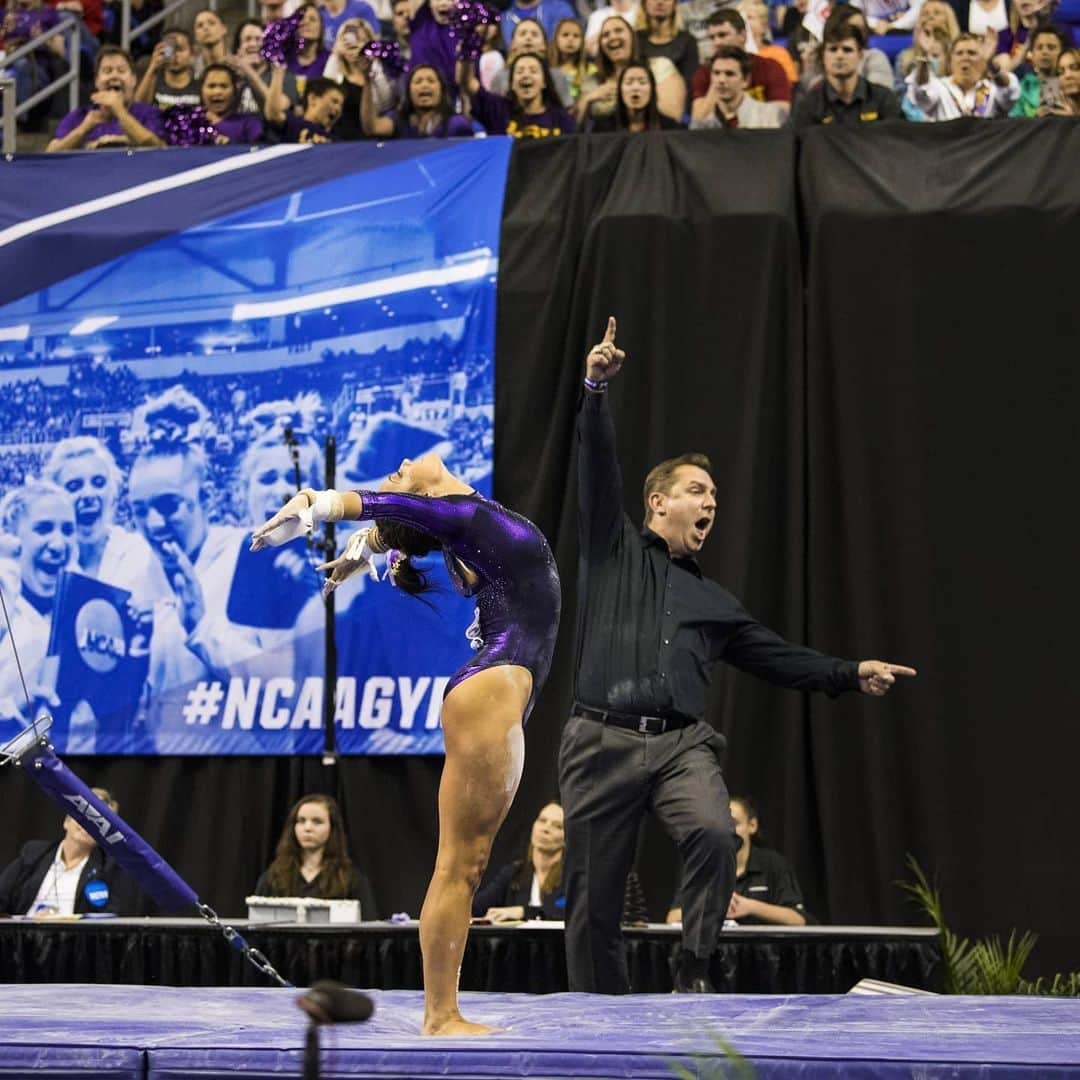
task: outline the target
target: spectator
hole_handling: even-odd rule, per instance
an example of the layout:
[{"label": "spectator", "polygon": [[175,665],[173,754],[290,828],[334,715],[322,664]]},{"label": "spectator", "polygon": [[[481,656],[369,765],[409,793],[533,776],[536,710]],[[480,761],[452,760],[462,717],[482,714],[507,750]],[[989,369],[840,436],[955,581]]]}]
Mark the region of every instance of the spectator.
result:
[{"label": "spectator", "polygon": [[[872,47],[868,47],[863,49],[863,58],[859,72],[868,81],[894,90],[894,72],[888,57],[882,50]],[[864,40],[868,39],[869,33],[865,15],[858,7],[847,3],[840,3],[833,7],[825,23],[822,33],[843,22],[849,22],[856,26],[862,33]],[[804,89],[813,89],[823,76],[820,70],[810,73],[805,73]],[[820,68],[819,64],[814,66]]]},{"label": "spectator", "polygon": [[370,39],[379,35],[380,23],[372,6],[364,0],[319,0],[320,11],[323,27],[322,45],[328,51],[332,51],[337,40],[339,30],[346,21],[363,20],[367,25]]},{"label": "spectator", "polygon": [[397,104],[395,84],[386,77],[380,62],[370,62],[361,51],[372,39],[371,29],[363,19],[351,19],[341,24],[333,51],[325,69],[325,76],[340,85],[344,94],[343,111],[335,132],[337,138],[346,141],[357,140],[364,137],[361,117],[363,96],[373,95],[373,106],[376,114],[381,116],[392,111]]},{"label": "spectator", "polygon": [[694,39],[698,48],[699,58],[711,54],[711,47],[706,27],[706,18],[722,7],[734,7],[734,0],[687,0],[678,4],[678,8],[683,26]]},{"label": "spectator", "polygon": [[[951,43],[946,33],[939,28],[931,30],[925,25],[920,25],[916,32],[912,63],[913,68],[916,58],[927,58],[931,71],[935,76],[945,77],[950,74],[949,59]],[[917,122],[924,122],[928,119],[926,115],[907,94],[905,81],[901,105],[904,116],[908,119]]]},{"label": "spectator", "polygon": [[552,87],[552,79],[545,58],[529,53],[521,53],[509,64],[509,91],[505,96],[490,93],[484,89],[476,78],[471,64],[465,65],[464,84],[470,96],[473,117],[480,123],[488,134],[506,134],[516,138],[543,138],[573,133],[576,129],[574,119],[563,107]]},{"label": "spectator", "polygon": [[[547,60],[549,51],[548,37],[542,25],[534,19],[522,19],[515,27],[511,41],[506,65],[494,75],[490,83],[481,82],[492,94],[505,95],[509,89],[509,66],[518,56],[527,54],[537,56]],[[568,109],[573,107],[573,98],[568,81],[561,71],[554,71],[549,68],[551,75],[552,87],[562,107]]]},{"label": "spectator", "polygon": [[115,147],[160,147],[165,145],[160,113],[154,106],[133,101],[136,80],[132,60],[128,54],[116,46],[104,46],[98,54],[95,67],[95,90],[91,97],[91,105],[81,107],[67,114],[60,122],[53,138],[47,146],[47,152]]},{"label": "spectator", "polygon": [[[1009,27],[1009,16],[1007,0],[969,0],[967,11],[967,21],[966,30],[980,36],[989,31],[999,33]],[[945,0],[936,0],[937,3]]]},{"label": "spectator", "polygon": [[[751,53],[751,74],[746,92],[750,97],[774,103],[785,118],[789,110],[792,97],[792,88],[783,68],[773,60]],[[712,51],[722,45],[734,46],[747,51],[747,36],[746,25],[741,15],[736,10],[722,9],[707,17],[706,28]],[[692,78],[691,93],[695,101],[692,115],[696,118],[699,114],[695,102],[706,94],[711,81],[711,72],[708,63],[700,65]]]},{"label": "spectator", "polygon": [[411,16],[409,25],[412,66],[429,65],[435,67],[454,100],[457,96],[457,52],[456,41],[450,26],[450,18],[454,9],[454,0],[410,0]]},{"label": "spectator", "polygon": [[177,105],[196,105],[200,103],[199,83],[194,74],[194,56],[189,35],[186,31],[176,28],[164,31],[161,40],[154,48],[149,62],[135,93],[134,101],[153,105],[161,110]]},{"label": "spectator", "polygon": [[[998,55],[997,69],[1014,71],[1028,59],[1028,52],[1033,32],[1049,23],[1049,14],[1053,6],[1051,0],[1014,0],[1009,15],[1009,25],[998,34],[994,50]],[[1068,34],[1068,44],[1072,46],[1072,36]]]},{"label": "spectator", "polygon": [[480,28],[483,48],[477,66],[477,72],[483,86],[488,90],[492,90],[492,80],[505,71],[507,46],[503,36],[500,21],[496,20]]},{"label": "spectator", "polygon": [[798,82],[799,72],[798,67],[786,48],[773,44],[769,24],[769,6],[762,0],[741,0],[737,9],[742,16],[749,32],[757,43],[756,55],[774,61],[780,65],[791,84]]},{"label": "spectator", "polygon": [[1063,53],[1059,60],[1058,71],[1060,95],[1060,101],[1055,105],[1041,107],[1040,115],[1058,115],[1075,116],[1080,115],[1080,49],[1070,48]]},{"label": "spectator", "polygon": [[411,66],[410,16],[411,6],[410,0],[395,0],[392,10],[391,29],[391,40],[395,41],[398,45],[401,57],[407,68]]},{"label": "spectator", "polygon": [[286,14],[285,9],[286,5],[285,0],[260,0],[260,20],[263,27],[267,27],[270,23],[279,21],[284,18]]},{"label": "spectator", "polygon": [[114,523],[122,476],[110,451],[100,440],[90,435],[64,438],[55,444],[43,469],[43,478],[62,488],[74,502],[77,549],[77,567],[83,574],[131,592],[137,603],[153,561],[153,554],[143,536],[124,529]]},{"label": "spectator", "polygon": [[612,0],[612,3],[598,7],[589,16],[585,31],[585,46],[588,57],[597,58],[599,54],[601,28],[608,19],[618,14],[632,27],[636,24],[639,7],[639,0]]},{"label": "spectator", "polygon": [[227,54],[227,40],[228,30],[226,24],[215,11],[208,8],[200,10],[196,15],[193,24],[193,35],[197,50],[194,66],[195,76],[200,77],[209,64],[226,62]]},{"label": "spectator", "polygon": [[295,143],[325,143],[334,141],[332,131],[344,108],[345,94],[341,87],[331,80],[321,76],[307,79],[303,97],[303,113],[298,114],[283,107],[286,101],[282,89],[285,72],[282,68],[274,66],[266,107],[266,118],[281,141]]},{"label": "spectator", "polygon": [[324,36],[322,11],[318,5],[310,2],[303,4],[298,10],[303,14],[299,26],[299,32],[305,43],[302,49],[288,61],[286,68],[296,76],[301,93],[305,92],[306,80],[322,77],[330,55],[329,51],[323,44]]},{"label": "spectator", "polygon": [[472,129],[465,117],[453,113],[449,91],[438,69],[431,65],[424,64],[413,67],[409,74],[403,103],[394,116],[377,116],[372,96],[364,95],[361,100],[361,117],[364,134],[369,137],[386,138],[441,138],[473,135]]},{"label": "spectator", "polygon": [[[797,879],[787,860],[780,853],[754,842],[760,827],[758,813],[750,798],[738,795],[731,798],[729,807],[740,844],[736,856],[736,884],[726,915],[727,919],[745,925],[779,925],[804,926],[808,921]],[[682,909],[674,908],[668,914],[668,922],[682,922]]]},{"label": "spectator", "polygon": [[503,12],[501,19],[502,31],[505,39],[510,40],[518,23],[524,19],[532,19],[538,22],[543,28],[546,38],[552,37],[559,21],[563,19],[574,19],[576,15],[575,9],[565,0],[511,0],[510,4]]},{"label": "spectator", "polygon": [[[535,917],[561,921],[565,918],[565,898],[562,881],[564,847],[563,812],[560,803],[552,802],[542,807],[532,827],[525,857],[505,866],[477,891],[472,906],[473,917],[501,924]],[[623,924],[648,924],[644,895],[638,875],[632,870],[627,879],[621,920]]]},{"label": "spectator", "polygon": [[1007,114],[1017,102],[1020,92],[1019,82],[1013,72],[996,67],[996,61],[986,59],[984,40],[972,34],[962,33],[952,44],[950,55],[950,75],[941,77],[932,75],[928,57],[919,57],[914,69],[907,77],[907,95],[931,122],[950,120],[965,116],[988,118]]},{"label": "spectator", "polygon": [[898,101],[891,89],[870,82],[859,74],[865,39],[860,28],[849,20],[840,22],[824,32],[823,58],[824,80],[816,89],[809,91],[800,98],[794,110],[793,122],[798,130],[817,124],[859,125],[863,123],[902,118],[902,112]]},{"label": "spectator", "polygon": [[[906,79],[914,65],[915,46],[920,37],[920,29],[945,34],[949,48],[961,31],[953,7],[945,0],[925,0],[920,11],[913,37],[912,46],[900,52],[895,63],[893,87],[898,94],[906,95]],[[930,40],[923,33],[922,40]]]},{"label": "spectator", "polygon": [[[243,78],[237,112],[244,114],[249,114],[266,117],[266,106],[272,74],[269,63],[260,53],[263,36],[263,26],[257,20],[245,20],[236,29],[233,41],[233,53],[229,61]],[[284,75],[281,93],[285,99],[281,106],[286,111],[294,110],[301,103],[301,93],[294,74],[286,71]]]},{"label": "spectator", "polygon": [[622,68],[618,78],[616,107],[613,115],[592,121],[589,130],[593,132],[615,132],[622,131],[633,133],[654,130],[684,129],[686,125],[660,113],[656,103],[656,86],[652,71],[645,61],[633,61]]},{"label": "spectator", "polygon": [[891,33],[910,33],[914,29],[922,0],[861,0],[860,5],[865,14],[871,32],[878,35],[885,35]]},{"label": "spectator", "polygon": [[569,98],[567,100],[570,107],[577,103],[585,78],[596,69],[587,59],[584,46],[584,34],[580,25],[575,19],[563,19],[557,26],[549,47],[548,61],[553,77],[556,82],[561,74],[566,79]]},{"label": "spectator", "polygon": [[372,920],[378,918],[371,884],[356,868],[349,854],[344,822],[337,802],[331,796],[316,794],[302,797],[290,811],[278,842],[274,860],[256,883],[255,895],[276,897],[313,897],[325,899],[360,899],[361,918]]},{"label": "spectator", "polygon": [[[7,67],[6,73],[16,80],[16,103],[22,103],[54,80],[67,72],[68,66],[65,56],[65,36],[58,34],[28,54],[13,61],[0,61],[0,71]],[[42,0],[13,0],[12,5],[0,10],[0,42],[6,52],[11,53],[39,35],[55,28],[63,19],[57,11],[42,5]],[[19,118],[19,126],[26,131],[38,131],[43,129],[50,112],[51,103],[46,99]]]},{"label": "spectator", "polygon": [[[581,125],[613,114],[616,106],[618,77],[624,67],[633,60],[637,60],[637,40],[625,19],[617,14],[605,19],[600,29],[597,74],[586,78],[577,105],[577,120]],[[660,112],[674,120],[681,120],[685,112],[686,96],[685,84],[671,61],[661,57],[655,57],[649,61],[656,85],[657,105]]]},{"label": "spectator", "polygon": [[[62,571],[73,562],[76,542],[76,520],[74,504],[66,491],[49,481],[30,480],[22,486],[8,492],[0,502],[0,532],[15,540],[10,556],[0,560],[8,603],[13,635],[18,645],[31,699],[45,698],[55,704],[54,695],[43,667],[50,635],[53,607]],[[0,668],[0,717],[9,722],[20,719],[25,702],[19,672],[15,664],[6,661]],[[0,624],[0,643],[7,650],[7,626]]]},{"label": "spectator", "polygon": [[682,77],[687,90],[700,61],[696,40],[683,28],[680,14],[674,0],[645,0],[638,12],[636,24],[637,32],[638,56],[647,60],[653,57],[663,57],[671,61]]},{"label": "spectator", "polygon": [[[22,849],[19,856],[0,873],[0,914],[65,917],[96,912],[107,912],[118,915],[134,915],[133,885],[120,868],[95,842],[92,836],[69,815],[63,818],[63,839],[57,843],[46,841],[29,841]],[[95,787],[92,792],[116,813],[119,805],[107,789]]]},{"label": "spectator", "polygon": [[[66,12],[79,21],[87,33],[84,37],[84,41],[87,36],[92,38],[95,46],[101,39],[105,29],[105,6],[103,0],[52,0],[50,6],[58,12]],[[91,52],[91,58],[95,52]]]},{"label": "spectator", "polygon": [[219,145],[256,143],[262,140],[263,126],[256,114],[239,112],[240,89],[234,68],[224,63],[214,63],[205,68],[201,83],[201,102],[206,112],[208,120],[216,130],[215,142]]},{"label": "spectator", "polygon": [[1057,73],[1059,61],[1063,53],[1071,47],[1071,43],[1064,31],[1055,26],[1048,25],[1037,28],[1032,32],[1028,54],[1031,70],[1024,73],[1020,79],[1020,97],[1010,112],[1010,116],[1029,118],[1040,115],[1040,109],[1044,103],[1050,108],[1060,102],[1060,90]]},{"label": "spectator", "polygon": [[715,52],[710,65],[712,77],[708,92],[699,101],[704,105],[691,124],[691,130],[726,128],[778,128],[784,121],[772,104],[751,98],[746,92],[751,70],[750,56],[734,46],[720,46]]}]

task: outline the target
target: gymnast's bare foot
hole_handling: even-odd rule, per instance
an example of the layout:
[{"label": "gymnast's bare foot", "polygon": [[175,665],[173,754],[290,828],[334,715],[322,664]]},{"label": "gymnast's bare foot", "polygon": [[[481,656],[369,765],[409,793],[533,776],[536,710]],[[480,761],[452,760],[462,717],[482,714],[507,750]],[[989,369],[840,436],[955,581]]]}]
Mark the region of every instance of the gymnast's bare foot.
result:
[{"label": "gymnast's bare foot", "polygon": [[484,1036],[500,1032],[502,1028],[467,1021],[458,1014],[441,1021],[433,1020],[425,1020],[421,1033],[428,1036],[459,1037]]}]

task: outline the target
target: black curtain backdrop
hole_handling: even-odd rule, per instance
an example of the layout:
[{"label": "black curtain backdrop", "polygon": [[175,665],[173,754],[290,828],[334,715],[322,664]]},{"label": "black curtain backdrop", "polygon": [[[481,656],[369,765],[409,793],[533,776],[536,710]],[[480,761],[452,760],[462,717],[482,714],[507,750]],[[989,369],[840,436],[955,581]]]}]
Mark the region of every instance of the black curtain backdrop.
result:
[{"label": "black curtain backdrop", "polygon": [[[629,514],[640,520],[640,485],[659,459],[694,448],[711,454],[720,491],[718,520],[701,565],[782,634],[850,658],[872,655],[915,664],[921,677],[886,700],[801,698],[721,667],[709,718],[729,737],[728,786],[756,794],[770,839],[793,860],[813,911],[832,922],[913,922],[914,914],[895,885],[909,851],[941,879],[948,915],[966,933],[1029,927],[1044,935],[1036,969],[1080,966],[1072,913],[1080,906],[1075,768],[1080,757],[1071,670],[1077,541],[1068,476],[1077,459],[1075,251],[1080,210],[1080,130],[1065,120],[1015,124],[976,123],[811,131],[798,145],[790,133],[738,132],[582,137],[515,147],[506,194],[498,303],[495,496],[540,524],[555,548],[565,585],[564,622],[552,675],[528,725],[526,777],[492,859],[495,866],[520,854],[537,807],[556,792],[556,745],[571,699],[576,566],[574,425],[584,354],[614,313],[629,360],[612,391]],[[117,793],[124,813],[213,906],[234,916],[270,857],[287,808],[304,792],[327,791],[342,800],[355,857],[374,883],[381,914],[418,911],[435,848],[438,759],[357,757],[326,768],[315,758],[71,758],[78,775]],[[0,770],[1,863],[28,839],[59,834],[59,813],[17,769]],[[650,826],[640,842],[639,863],[653,917],[667,909],[678,868],[670,845]]]},{"label": "black curtain backdrop", "polygon": [[881,703],[811,701],[812,774],[824,851],[824,898],[833,920],[904,920],[910,911],[891,882],[904,875],[907,851],[939,878],[948,917],[968,933],[1028,926],[1043,935],[1033,966],[1044,971],[1080,966],[1080,874],[1072,854],[1080,849],[1076,772],[1080,754],[1073,671],[1080,534],[1070,479],[1080,460],[1077,279],[1074,256],[1080,236],[1080,128],[1051,120],[1029,125],[964,123],[883,128],[857,140],[847,131],[811,132],[801,146],[800,173],[808,250],[808,603],[810,640],[825,647],[857,648],[919,667],[920,678]]}]

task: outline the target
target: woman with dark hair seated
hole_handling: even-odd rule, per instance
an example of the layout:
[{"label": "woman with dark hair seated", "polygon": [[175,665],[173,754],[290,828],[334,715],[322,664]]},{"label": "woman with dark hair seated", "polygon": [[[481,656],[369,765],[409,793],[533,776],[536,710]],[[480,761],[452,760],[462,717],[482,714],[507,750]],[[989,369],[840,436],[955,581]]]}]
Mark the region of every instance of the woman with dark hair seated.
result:
[{"label": "woman with dark hair seated", "polygon": [[368,920],[377,918],[372,888],[369,882],[355,867],[350,857],[343,819],[337,802],[330,796],[318,794],[302,797],[290,811],[277,845],[275,859],[259,879],[255,887],[255,895],[275,897],[311,897],[325,899],[358,899],[361,904],[361,918]]},{"label": "woman with dark hair seated", "polygon": [[587,129],[591,133],[626,131],[632,133],[655,130],[685,130],[685,125],[661,113],[657,106],[656,82],[648,63],[633,60],[618,73],[616,106],[613,114],[591,120]]},{"label": "woman with dark hair seated", "polygon": [[469,484],[450,473],[439,456],[430,452],[415,461],[405,459],[376,492],[301,491],[253,535],[252,550],[285,543],[325,521],[374,520],[374,527],[353,533],[342,557],[327,564],[330,590],[357,572],[373,573],[372,555],[385,552],[393,585],[416,596],[431,587],[423,570],[414,560],[433,552],[442,555],[457,591],[476,599],[477,615],[468,633],[477,652],[449,679],[442,706],[445,760],[439,791],[439,840],[434,873],[419,917],[425,988],[424,1033],[434,1035],[482,1035],[493,1029],[463,1020],[458,1005],[457,986],[470,918],[472,900],[489,858],[492,841],[509,808],[521,778],[524,761],[524,724],[547,677],[557,634],[561,598],[558,571],[547,541],[533,523],[478,494]]},{"label": "woman with dark hair seated", "polygon": [[[387,116],[377,115],[374,95],[366,93],[360,99],[361,125],[365,136],[381,138],[426,138],[469,137],[473,135],[472,127],[464,117],[454,114],[448,89],[442,76],[433,65],[422,64],[410,70],[403,102],[396,112]],[[360,62],[368,71],[371,63],[363,56]]]},{"label": "woman with dark hair seated", "polygon": [[563,106],[554,90],[552,77],[546,60],[542,56],[522,52],[511,61],[508,71],[509,90],[505,96],[487,92],[477,79],[473,64],[464,65],[462,84],[470,98],[473,116],[490,135],[508,134],[514,137],[541,138],[575,133],[576,129],[574,118]]},{"label": "woman with dark hair seated", "polygon": [[[517,860],[505,866],[478,891],[473,901],[473,918],[495,923],[515,922],[528,918],[541,918],[559,921],[565,920],[565,895],[562,876],[565,843],[563,808],[554,801],[543,806],[533,824],[524,859]],[[628,876],[621,920],[623,924],[646,924],[648,920],[644,894],[637,873],[632,870]]]},{"label": "woman with dark hair seated", "polygon": [[208,65],[203,75],[200,87],[201,100],[208,119],[218,133],[215,142],[220,145],[233,144],[250,144],[260,142],[263,136],[263,126],[258,117],[252,114],[239,112],[240,88],[236,73],[232,67],[222,62]]},{"label": "woman with dark hair seated", "polygon": [[[736,856],[736,885],[726,913],[726,919],[744,925],[770,924],[800,926],[818,921],[805,910],[800,889],[793,870],[783,854],[754,841],[759,832],[759,816],[753,801],[746,794],[731,797],[729,806],[736,833],[741,843]],[[668,913],[667,922],[682,922],[682,908],[674,908]]]}]

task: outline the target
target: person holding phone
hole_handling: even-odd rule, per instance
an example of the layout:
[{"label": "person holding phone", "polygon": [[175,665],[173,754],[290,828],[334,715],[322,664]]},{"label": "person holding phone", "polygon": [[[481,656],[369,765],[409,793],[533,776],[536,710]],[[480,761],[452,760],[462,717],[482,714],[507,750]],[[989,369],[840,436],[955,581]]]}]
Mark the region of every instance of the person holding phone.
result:
[{"label": "person holding phone", "polygon": [[200,88],[194,72],[194,54],[189,34],[184,29],[172,28],[165,31],[153,51],[148,65],[135,92],[134,100],[146,104],[151,104],[162,110],[175,105],[200,105]]}]

